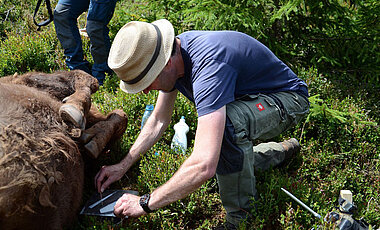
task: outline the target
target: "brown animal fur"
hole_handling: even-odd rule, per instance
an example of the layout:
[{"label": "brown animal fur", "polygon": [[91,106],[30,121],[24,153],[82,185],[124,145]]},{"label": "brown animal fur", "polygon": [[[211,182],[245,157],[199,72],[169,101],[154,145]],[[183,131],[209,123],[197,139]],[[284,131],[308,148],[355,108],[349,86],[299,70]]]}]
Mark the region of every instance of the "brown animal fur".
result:
[{"label": "brown animal fur", "polygon": [[[74,220],[81,201],[81,196],[83,188],[84,172],[83,161],[79,149],[83,149],[77,141],[82,140],[85,149],[89,149],[94,158],[100,153],[108,142],[119,137],[124,133],[126,126],[126,114],[120,110],[115,111],[106,116],[97,111],[95,107],[91,106],[90,98],[92,93],[98,89],[96,79],[81,71],[71,71],[51,74],[31,73],[19,76],[11,76],[0,78],[0,229],[60,229],[70,224]],[[71,104],[87,118],[87,128],[79,140],[73,140],[73,133],[83,133],[75,125],[67,121],[59,110],[66,104]],[[61,102],[66,97],[65,104]]]}]

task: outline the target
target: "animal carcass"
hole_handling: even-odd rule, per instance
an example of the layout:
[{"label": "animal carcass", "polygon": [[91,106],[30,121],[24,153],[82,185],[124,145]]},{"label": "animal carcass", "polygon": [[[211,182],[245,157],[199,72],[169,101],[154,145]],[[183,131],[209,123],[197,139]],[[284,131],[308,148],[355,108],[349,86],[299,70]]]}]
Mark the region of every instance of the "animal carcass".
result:
[{"label": "animal carcass", "polygon": [[109,141],[119,138],[125,131],[127,120],[125,113],[121,110],[116,110],[105,116],[91,106],[91,96],[98,88],[97,80],[83,71],[79,71],[57,72],[52,74],[36,73],[30,73],[18,76],[17,75],[0,78],[0,229],[61,229],[70,224],[74,220],[81,202],[84,177],[84,170],[83,159],[80,152],[86,152],[95,159]]}]

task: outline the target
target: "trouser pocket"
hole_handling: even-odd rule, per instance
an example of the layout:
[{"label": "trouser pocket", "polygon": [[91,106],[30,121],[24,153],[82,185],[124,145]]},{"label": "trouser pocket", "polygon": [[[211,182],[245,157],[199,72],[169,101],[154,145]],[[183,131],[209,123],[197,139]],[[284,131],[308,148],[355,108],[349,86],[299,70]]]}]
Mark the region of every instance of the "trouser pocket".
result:
[{"label": "trouser pocket", "polygon": [[256,95],[249,95],[241,99],[228,104],[227,107],[227,115],[231,121],[235,129],[235,132],[237,136],[237,142],[239,142],[241,138],[243,138],[242,134],[247,135],[250,140],[258,140],[256,139],[264,140],[272,138],[280,134],[284,129],[285,117],[281,109],[272,98],[262,94]]},{"label": "trouser pocket", "polygon": [[233,124],[238,141],[243,136],[238,134],[240,133],[247,135],[250,140],[267,140],[275,137],[299,122],[309,110],[309,104],[306,98],[293,92],[281,92],[268,95],[264,94],[248,95],[235,101],[230,103],[226,106],[227,110],[227,115]]}]

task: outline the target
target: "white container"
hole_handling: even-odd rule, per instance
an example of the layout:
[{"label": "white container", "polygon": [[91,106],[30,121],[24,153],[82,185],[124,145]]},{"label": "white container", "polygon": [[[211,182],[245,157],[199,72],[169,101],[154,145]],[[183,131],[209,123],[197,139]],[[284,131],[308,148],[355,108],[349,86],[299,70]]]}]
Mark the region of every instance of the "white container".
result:
[{"label": "white container", "polygon": [[186,153],[187,145],[187,138],[186,134],[187,134],[189,130],[189,126],[186,124],[184,116],[182,116],[179,122],[174,125],[174,127],[175,133],[171,143],[171,149],[175,150],[178,154],[184,154]]},{"label": "white container", "polygon": [[146,106],[142,119],[141,125],[141,129],[142,129],[147,120],[151,114],[154,108],[154,106],[152,105],[146,105]]}]

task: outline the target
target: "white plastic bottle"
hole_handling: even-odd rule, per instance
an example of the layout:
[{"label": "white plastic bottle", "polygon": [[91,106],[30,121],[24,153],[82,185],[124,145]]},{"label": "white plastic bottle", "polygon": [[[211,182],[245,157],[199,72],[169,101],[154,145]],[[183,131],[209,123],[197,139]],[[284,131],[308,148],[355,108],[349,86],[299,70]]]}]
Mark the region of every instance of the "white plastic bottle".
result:
[{"label": "white plastic bottle", "polygon": [[141,129],[142,129],[147,120],[151,114],[154,108],[154,106],[152,105],[146,105],[146,106],[142,119],[141,125]]},{"label": "white plastic bottle", "polygon": [[180,154],[184,154],[186,153],[187,145],[187,138],[186,134],[187,134],[189,130],[189,126],[186,124],[184,115],[182,116],[179,122],[174,125],[174,127],[175,133],[171,143],[171,149],[176,150],[174,151]]}]

